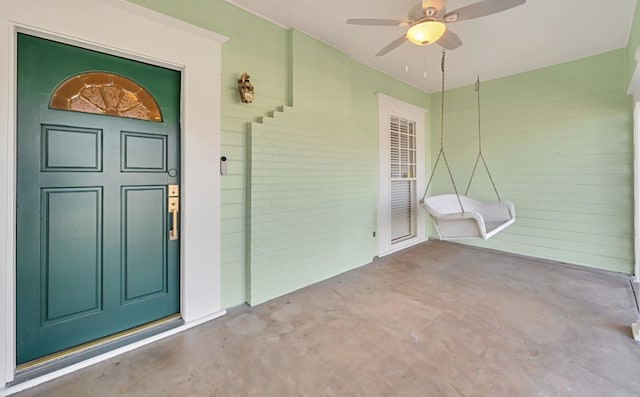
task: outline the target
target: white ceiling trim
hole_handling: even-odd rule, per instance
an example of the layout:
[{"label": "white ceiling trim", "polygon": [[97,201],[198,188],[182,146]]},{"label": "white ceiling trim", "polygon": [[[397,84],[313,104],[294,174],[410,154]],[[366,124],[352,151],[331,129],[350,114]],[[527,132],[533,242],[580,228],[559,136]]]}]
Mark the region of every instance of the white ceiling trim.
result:
[{"label": "white ceiling trim", "polygon": [[98,0],[98,1],[118,9],[143,18],[192,34],[220,43],[224,43],[229,40],[227,37],[206,29],[197,26],[141,6],[129,2],[125,0]]},{"label": "white ceiling trim", "polygon": [[230,0],[224,0],[225,2],[262,19],[271,23],[284,29],[291,29],[287,26],[286,25],[264,15],[242,4],[240,4],[236,1]]},{"label": "white ceiling trim", "polygon": [[[338,50],[342,52],[355,62],[359,63],[367,67],[377,71],[391,78],[399,81],[412,87],[422,91],[428,94],[432,93],[424,88],[426,87],[416,87],[413,82],[410,81],[389,73],[379,68],[356,59],[344,49],[337,46],[325,40],[324,39],[304,30],[305,29],[295,25],[288,26],[251,9],[246,6],[240,4],[236,1],[232,0],[222,0],[225,2],[246,12],[266,21],[274,24],[286,30],[293,29],[297,30],[330,47]],[[103,0],[107,2],[111,0]]]},{"label": "white ceiling trim", "polygon": [[[606,5],[600,0],[528,0],[524,5],[493,15],[449,25],[462,39],[464,45],[454,51],[449,51],[447,69],[447,89],[473,84],[477,75],[486,81],[563,63],[627,47],[636,0],[617,0]],[[346,24],[347,18],[379,18],[404,19],[409,9],[419,4],[419,0],[381,0],[374,2],[367,0],[225,0],[226,2],[287,29],[294,28],[350,56],[353,60],[425,92],[436,92],[440,90],[440,46],[434,45],[421,47],[409,44],[403,44],[386,56],[374,57],[375,53],[406,30],[402,27],[355,26]],[[446,0],[448,11],[474,3],[480,0]],[[428,79],[422,78],[426,70]]]}]

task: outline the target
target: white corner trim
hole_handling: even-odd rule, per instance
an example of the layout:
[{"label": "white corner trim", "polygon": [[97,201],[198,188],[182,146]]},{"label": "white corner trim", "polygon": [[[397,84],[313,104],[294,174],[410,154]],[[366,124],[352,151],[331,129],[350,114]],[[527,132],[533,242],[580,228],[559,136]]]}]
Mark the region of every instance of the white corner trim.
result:
[{"label": "white corner trim", "polygon": [[634,277],[636,282],[640,282],[640,92],[637,92],[635,98],[633,114],[633,122],[634,162],[634,230],[634,263],[635,261]]},{"label": "white corner trim", "polygon": [[633,74],[627,91],[627,95],[633,95],[636,101],[640,101],[640,47],[638,47],[635,53],[636,67]]},{"label": "white corner trim", "polygon": [[7,396],[33,387],[56,378],[60,377],[122,354],[150,344],[157,341],[177,334],[227,314],[225,309],[219,311],[201,318],[145,339],[121,347],[61,369],[33,379],[18,384],[4,389],[0,389],[0,396]]},{"label": "white corner trim", "polygon": [[214,32],[169,16],[147,8],[137,5],[125,0],[96,0],[98,1],[126,12],[130,14],[136,15],[153,21],[191,34],[199,36],[205,39],[214,41],[221,44],[227,42],[229,38]]},{"label": "white corner trim", "polygon": [[634,145],[633,147],[634,157],[634,214],[634,277],[635,281],[640,281],[640,184],[640,92],[640,47],[638,47],[635,53],[636,67],[629,85],[627,95],[633,95],[634,100],[633,107],[633,139]]}]

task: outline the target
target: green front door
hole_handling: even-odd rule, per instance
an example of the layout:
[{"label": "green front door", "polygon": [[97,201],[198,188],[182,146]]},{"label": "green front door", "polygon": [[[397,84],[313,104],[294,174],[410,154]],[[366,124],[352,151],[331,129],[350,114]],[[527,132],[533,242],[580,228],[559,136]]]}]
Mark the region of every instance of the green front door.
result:
[{"label": "green front door", "polygon": [[[23,363],[171,315],[179,312],[179,240],[169,238],[173,217],[168,211],[168,184],[179,184],[179,128],[180,76],[179,72],[21,34],[18,39],[17,223],[16,314],[17,364]],[[159,108],[162,122],[50,109],[50,99],[61,82],[87,72],[103,72],[135,82],[152,96]],[[106,89],[101,94],[107,102],[111,92]]]}]

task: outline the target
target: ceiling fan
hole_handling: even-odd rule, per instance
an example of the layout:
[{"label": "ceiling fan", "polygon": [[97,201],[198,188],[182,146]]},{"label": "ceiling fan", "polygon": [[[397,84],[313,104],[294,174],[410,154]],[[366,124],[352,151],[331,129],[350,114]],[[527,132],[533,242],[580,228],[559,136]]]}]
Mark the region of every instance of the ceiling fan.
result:
[{"label": "ceiling fan", "polygon": [[458,35],[447,28],[445,24],[477,18],[497,13],[524,4],[527,0],[484,0],[462,7],[450,12],[446,12],[446,0],[422,0],[422,2],[409,10],[407,20],[387,19],[372,19],[364,18],[348,19],[347,24],[374,26],[408,26],[409,28],[405,34],[393,41],[378,52],[376,56],[384,55],[402,44],[407,40],[417,45],[426,45],[436,43],[447,50],[453,50],[461,46],[462,42]]}]

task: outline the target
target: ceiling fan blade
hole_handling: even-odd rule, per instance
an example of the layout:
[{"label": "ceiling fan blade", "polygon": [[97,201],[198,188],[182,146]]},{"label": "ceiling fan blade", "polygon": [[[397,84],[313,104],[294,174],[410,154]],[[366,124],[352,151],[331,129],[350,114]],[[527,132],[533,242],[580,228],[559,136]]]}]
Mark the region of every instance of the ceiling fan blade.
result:
[{"label": "ceiling fan blade", "polygon": [[448,50],[454,50],[459,47],[462,46],[462,42],[458,35],[449,29],[447,29],[443,35],[437,42],[435,43]]},{"label": "ceiling fan blade", "polygon": [[407,41],[406,36],[406,34],[398,38],[380,50],[375,56],[382,56],[386,54],[396,48],[402,44],[406,41]]},{"label": "ceiling fan blade", "polygon": [[379,26],[409,26],[412,22],[404,20],[388,19],[358,18],[354,18],[352,19],[348,19],[346,23],[356,25]]},{"label": "ceiling fan blade", "polygon": [[[434,16],[441,11],[445,4],[445,0],[422,0],[422,4],[421,7],[423,12],[428,16]],[[432,15],[427,15],[427,10],[429,9],[431,8],[435,9],[435,13],[434,11]]]},{"label": "ceiling fan blade", "polygon": [[527,0],[484,0],[455,10],[447,13],[444,17],[445,22],[452,22],[468,20],[493,14],[518,6],[523,5]]}]

